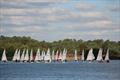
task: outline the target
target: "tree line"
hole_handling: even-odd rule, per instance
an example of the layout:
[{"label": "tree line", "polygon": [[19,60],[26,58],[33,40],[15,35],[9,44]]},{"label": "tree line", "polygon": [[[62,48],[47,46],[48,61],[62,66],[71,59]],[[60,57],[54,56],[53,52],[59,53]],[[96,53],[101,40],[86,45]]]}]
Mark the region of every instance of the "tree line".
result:
[{"label": "tree line", "polygon": [[50,42],[44,41],[40,41],[33,39],[30,37],[23,36],[23,37],[16,36],[10,37],[5,36],[1,35],[0,38],[0,58],[1,58],[3,50],[6,49],[7,53],[6,54],[9,59],[11,59],[13,56],[16,49],[22,49],[20,50],[26,49],[30,49],[28,50],[33,49],[35,54],[38,48],[40,48],[40,50],[43,50],[47,51],[48,48],[50,48],[52,53],[52,50],[56,50],[55,51],[59,50],[59,51],[64,49],[65,48],[67,49],[68,53],[68,55],[73,55],[74,53],[75,48],[78,52],[78,55],[81,55],[83,48],[85,51],[85,56],[87,56],[87,54],[90,48],[93,48],[93,52],[95,56],[97,56],[99,49],[99,48],[103,48],[103,56],[105,56],[107,50],[109,47],[110,53],[110,59],[120,59],[120,41],[115,41],[105,40],[105,41],[101,39],[91,40],[85,41],[81,39],[80,40],[72,39],[67,39],[61,40]]}]

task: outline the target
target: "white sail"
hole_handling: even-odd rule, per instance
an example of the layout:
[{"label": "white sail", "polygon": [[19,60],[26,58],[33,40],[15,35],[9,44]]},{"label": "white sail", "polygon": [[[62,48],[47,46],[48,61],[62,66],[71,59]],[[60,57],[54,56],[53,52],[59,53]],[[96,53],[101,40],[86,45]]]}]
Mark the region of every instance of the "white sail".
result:
[{"label": "white sail", "polygon": [[82,55],[81,60],[85,61],[83,60],[85,60],[84,55],[84,50],[82,50]]},{"label": "white sail", "polygon": [[44,51],[42,51],[41,56],[41,60],[44,60]]},{"label": "white sail", "polygon": [[65,61],[66,60],[67,50],[64,48],[63,52],[62,61]]},{"label": "white sail", "polygon": [[102,61],[103,60],[102,53],[102,48],[100,48],[98,54],[96,61],[97,60],[98,61]]},{"label": "white sail", "polygon": [[16,49],[12,60],[14,61],[18,59],[17,58],[18,49]]},{"label": "white sail", "polygon": [[24,59],[24,61],[29,61],[29,55],[28,50],[27,48],[26,53]]},{"label": "white sail", "polygon": [[55,55],[55,60],[58,60],[58,49]]},{"label": "white sail", "polygon": [[50,52],[50,50],[49,47],[45,56],[45,61],[51,61]]},{"label": "white sail", "polygon": [[91,48],[88,53],[87,60],[91,61],[95,59],[95,57],[93,53],[93,49]]},{"label": "white sail", "polygon": [[2,55],[1,61],[7,61],[6,52],[5,48]]},{"label": "white sail", "polygon": [[52,54],[52,60],[55,60],[55,56],[54,58],[55,53],[53,49]]},{"label": "white sail", "polygon": [[30,57],[30,61],[34,60],[33,59],[33,50],[31,48]]},{"label": "white sail", "polygon": [[62,52],[60,51],[58,59],[61,60],[62,60]]},{"label": "white sail", "polygon": [[20,61],[20,50],[19,48],[17,55],[17,59],[15,60]]},{"label": "white sail", "polygon": [[39,61],[40,59],[40,49],[38,49],[36,54],[35,61]]},{"label": "white sail", "polygon": [[77,50],[75,50],[74,59],[75,60],[77,60]]},{"label": "white sail", "polygon": [[24,49],[21,56],[20,61],[24,61],[25,51],[25,49]]},{"label": "white sail", "polygon": [[105,61],[109,61],[109,49],[107,49],[107,52],[105,57]]}]

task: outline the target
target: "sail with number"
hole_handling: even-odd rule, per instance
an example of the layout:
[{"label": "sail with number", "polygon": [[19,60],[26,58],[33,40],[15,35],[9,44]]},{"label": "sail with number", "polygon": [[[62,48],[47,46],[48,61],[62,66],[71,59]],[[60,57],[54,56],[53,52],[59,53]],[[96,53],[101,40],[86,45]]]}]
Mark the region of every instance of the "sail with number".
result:
[{"label": "sail with number", "polygon": [[6,62],[7,60],[6,54],[6,50],[4,49],[1,60],[2,61]]}]

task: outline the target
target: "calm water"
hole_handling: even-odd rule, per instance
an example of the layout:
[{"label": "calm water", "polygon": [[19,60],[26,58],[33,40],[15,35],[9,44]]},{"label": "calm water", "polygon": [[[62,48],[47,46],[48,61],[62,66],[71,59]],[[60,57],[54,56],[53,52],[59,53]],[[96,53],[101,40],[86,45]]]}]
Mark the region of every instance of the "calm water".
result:
[{"label": "calm water", "polygon": [[4,63],[0,62],[0,80],[120,80],[120,62],[119,60],[115,60],[108,63],[99,63],[95,62],[91,63],[85,62],[75,62],[59,63],[52,63],[48,64],[42,63],[12,63],[14,62]]}]

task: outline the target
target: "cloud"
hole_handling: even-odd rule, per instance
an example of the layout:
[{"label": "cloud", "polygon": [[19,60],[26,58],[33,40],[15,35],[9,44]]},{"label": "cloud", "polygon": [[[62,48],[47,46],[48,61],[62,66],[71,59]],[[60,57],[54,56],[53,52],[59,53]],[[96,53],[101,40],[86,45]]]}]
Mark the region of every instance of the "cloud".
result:
[{"label": "cloud", "polygon": [[[1,9],[0,14],[0,20],[1,34],[12,36],[10,35],[15,35],[26,36],[24,35],[30,36],[36,39],[42,40],[46,40],[50,41],[55,40],[67,38],[84,39],[86,40],[89,39],[103,38],[104,39],[109,37],[109,39],[113,39],[113,38],[118,40],[118,35],[120,31],[119,28],[119,20],[117,16],[120,16],[118,15],[116,16],[114,12],[110,12],[104,11],[106,5],[107,7],[109,3],[104,5],[102,1],[99,1],[102,3],[96,2],[96,4],[93,3],[88,1],[74,1],[68,0],[70,1],[60,0],[1,0],[1,6],[0,4]],[[114,10],[116,7],[112,10],[114,11],[116,10]],[[115,37],[116,34],[116,38]]]}]

